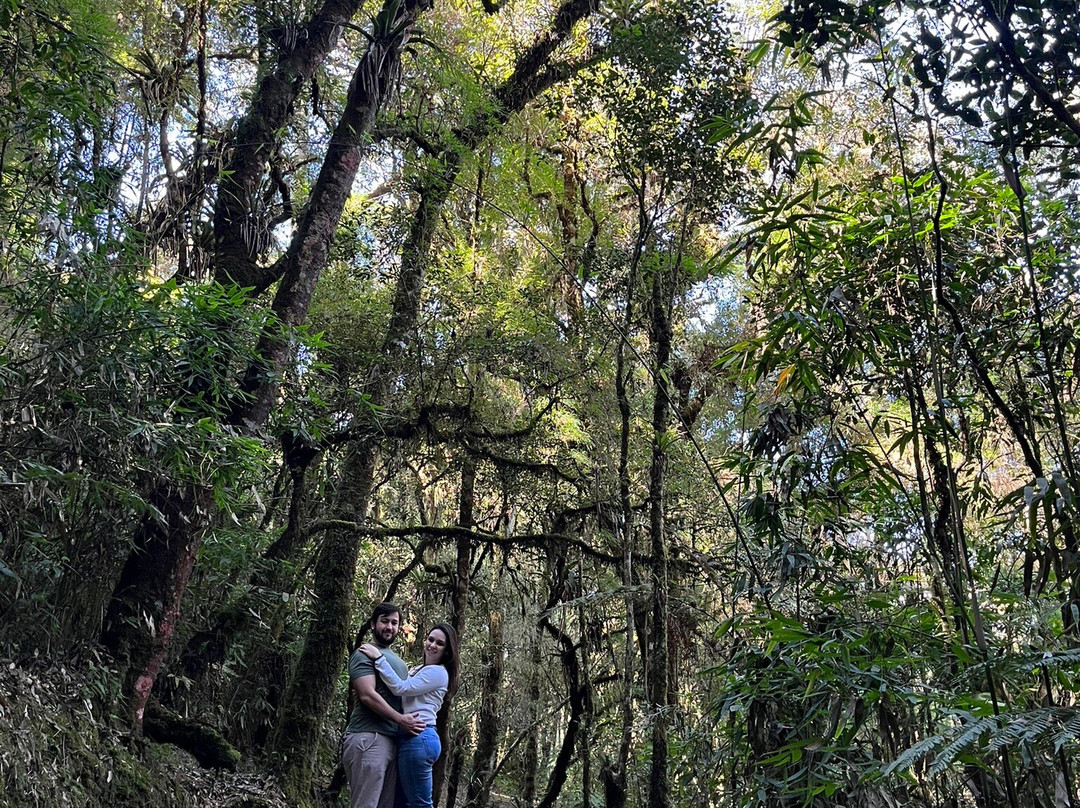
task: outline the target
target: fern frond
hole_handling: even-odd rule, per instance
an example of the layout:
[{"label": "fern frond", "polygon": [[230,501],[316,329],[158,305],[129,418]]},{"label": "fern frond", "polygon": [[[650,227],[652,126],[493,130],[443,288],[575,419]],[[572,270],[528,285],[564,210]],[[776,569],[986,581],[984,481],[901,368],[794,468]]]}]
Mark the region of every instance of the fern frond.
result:
[{"label": "fern frond", "polygon": [[1022,741],[1030,743],[1034,743],[1047,734],[1073,711],[1052,707],[1010,714],[1001,717],[1001,729],[990,738],[989,748],[994,752],[1013,746]]},{"label": "fern frond", "polygon": [[938,735],[933,735],[918,742],[901,753],[884,771],[884,776],[888,776],[897,771],[903,771],[911,767],[931,753],[941,743],[945,740],[944,736]]},{"label": "fern frond", "polygon": [[1060,732],[1055,736],[1054,743],[1054,753],[1059,752],[1065,745],[1075,741],[1080,737],[1080,709],[1071,709],[1072,716],[1065,721]]},{"label": "fern frond", "polygon": [[1007,666],[1021,670],[1029,670],[1040,667],[1056,668],[1080,665],[1080,647],[1055,651],[1045,651],[1008,657],[1003,660]]},{"label": "fern frond", "polygon": [[998,725],[998,718],[993,716],[986,716],[976,720],[962,728],[958,736],[937,754],[927,773],[932,777],[939,774],[952,764],[960,753],[977,742],[984,734],[994,731]]}]

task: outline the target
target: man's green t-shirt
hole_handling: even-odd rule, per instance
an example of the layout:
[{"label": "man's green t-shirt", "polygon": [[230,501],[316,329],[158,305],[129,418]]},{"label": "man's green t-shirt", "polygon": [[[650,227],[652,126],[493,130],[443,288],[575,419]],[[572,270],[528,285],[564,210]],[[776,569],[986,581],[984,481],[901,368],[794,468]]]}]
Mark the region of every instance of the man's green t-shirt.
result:
[{"label": "man's green t-shirt", "polygon": [[[369,709],[357,698],[346,729],[346,734],[366,732],[375,732],[386,735],[396,735],[398,731],[397,724],[376,714]],[[375,691],[394,709],[400,712],[402,708],[401,699],[390,692],[375,669],[374,662],[358,649],[352,653],[349,662],[350,688],[352,679],[365,676],[375,676]],[[408,669],[404,662],[387,648],[381,648],[382,653],[396,673],[403,679],[408,677]]]}]

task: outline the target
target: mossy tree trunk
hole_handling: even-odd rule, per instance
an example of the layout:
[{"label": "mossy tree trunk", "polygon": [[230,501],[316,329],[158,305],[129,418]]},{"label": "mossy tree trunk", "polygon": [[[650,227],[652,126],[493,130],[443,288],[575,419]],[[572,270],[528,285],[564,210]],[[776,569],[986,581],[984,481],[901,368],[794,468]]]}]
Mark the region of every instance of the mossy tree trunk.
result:
[{"label": "mossy tree trunk", "polygon": [[[272,308],[279,322],[263,335],[243,384],[245,395],[224,419],[251,432],[266,424],[283,365],[290,360],[285,330],[303,324],[349,192],[377,115],[399,73],[401,54],[418,14],[428,6],[428,0],[388,0],[374,20],[374,33],[355,73],[347,101],[302,221],[283,260],[265,268],[258,266],[249,235],[252,212],[244,207],[266,175],[268,155],[278,144],[302,87],[335,47],[342,30],[359,8],[353,0],[328,0],[312,16],[302,37],[260,80],[248,110],[238,126],[229,165],[223,172],[215,209],[215,279],[260,291],[280,280]],[[209,495],[198,486],[159,486],[149,498],[164,520],[145,519],[136,534],[110,606],[101,639],[121,660],[132,716],[138,725],[165,656],[188,579],[204,535],[214,521]]]},{"label": "mossy tree trunk", "polygon": [[[390,383],[412,346],[431,247],[443,206],[450,197],[465,157],[540,94],[584,66],[584,62],[553,67],[549,59],[580,22],[596,10],[598,0],[567,0],[555,13],[550,28],[539,34],[517,59],[513,72],[493,93],[493,105],[484,107],[454,133],[453,142],[438,153],[438,167],[430,172],[420,191],[410,229],[401,251],[401,265],[380,361],[372,368],[365,390],[373,410],[389,406]],[[349,610],[360,541],[357,531],[339,530],[328,533],[316,563],[313,588],[317,605],[311,617],[308,635],[287,694],[273,750],[284,762],[283,777],[290,797],[299,802],[309,802],[317,730],[329,704],[348,640]],[[367,481],[359,485],[347,481],[346,488],[355,493],[340,497],[334,517],[349,519],[366,512],[379,446],[366,440],[350,452],[356,473],[346,477]]]},{"label": "mossy tree trunk", "polygon": [[[300,806],[310,802],[315,761],[320,729],[333,697],[334,685],[343,662],[351,619],[359,540],[357,531],[338,527],[326,532],[317,556],[314,573],[312,614],[303,650],[289,680],[281,716],[271,741],[273,753],[281,762],[282,785],[292,800]],[[351,508],[369,501],[377,454],[371,445],[363,443],[353,448],[346,460],[337,510],[340,516],[351,515],[359,524],[363,517]]]},{"label": "mossy tree trunk", "polygon": [[176,627],[181,601],[194,565],[199,545],[208,524],[212,499],[210,489],[200,486],[158,487],[150,501],[162,516],[161,520],[149,515],[142,520],[107,611],[101,639],[103,644],[115,657],[124,671],[124,692],[128,695],[130,715],[136,726],[140,727],[150,695]]},{"label": "mossy tree trunk", "polygon": [[503,672],[502,660],[504,649],[503,644],[502,615],[494,610],[489,616],[488,627],[488,641],[481,654],[481,695],[477,729],[477,737],[471,772],[466,793],[465,808],[486,808],[490,802],[490,793],[502,724],[499,718],[500,692]]},{"label": "mossy tree trunk", "polygon": [[[456,632],[460,641],[464,638],[466,617],[471,580],[473,540],[466,532],[458,533],[456,545],[456,563],[452,586],[449,621]],[[456,752],[454,745],[455,737],[451,735],[450,728],[451,703],[447,703],[441,712],[437,726],[443,751],[433,770],[433,800],[437,805],[441,796],[448,762]],[[462,464],[459,503],[458,525],[468,531],[474,527],[476,468],[475,460],[467,456]]]},{"label": "mossy tree trunk", "polygon": [[669,706],[668,663],[669,644],[668,639],[668,545],[665,530],[664,490],[666,462],[665,440],[670,416],[670,392],[667,381],[671,349],[671,293],[665,271],[659,267],[652,278],[652,317],[650,337],[654,356],[654,394],[652,423],[653,443],[649,488],[652,567],[650,574],[652,589],[651,640],[648,661],[648,677],[650,708],[652,714],[651,737],[652,758],[650,771],[648,808],[667,808],[670,804],[670,786],[668,768],[668,710]]}]

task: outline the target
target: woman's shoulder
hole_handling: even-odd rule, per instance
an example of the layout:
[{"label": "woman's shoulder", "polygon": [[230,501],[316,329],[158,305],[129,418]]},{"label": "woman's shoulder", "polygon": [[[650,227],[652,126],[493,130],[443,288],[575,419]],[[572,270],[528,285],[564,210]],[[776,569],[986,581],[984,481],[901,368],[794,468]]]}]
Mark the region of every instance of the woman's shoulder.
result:
[{"label": "woman's shoulder", "polygon": [[440,681],[445,682],[449,681],[448,672],[444,666],[437,664],[432,665],[420,664],[410,669],[409,673],[410,677],[421,676],[430,681],[436,682]]}]

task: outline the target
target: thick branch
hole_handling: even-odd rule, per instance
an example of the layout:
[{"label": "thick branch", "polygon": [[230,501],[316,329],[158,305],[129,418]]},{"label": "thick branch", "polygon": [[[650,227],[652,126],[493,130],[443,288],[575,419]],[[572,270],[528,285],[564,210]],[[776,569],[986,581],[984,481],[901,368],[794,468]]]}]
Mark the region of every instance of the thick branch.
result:
[{"label": "thick branch", "polygon": [[[429,7],[429,0],[407,0],[399,6],[396,0],[389,0],[375,22],[376,34],[356,68],[349,89],[346,106],[336,127],[304,216],[286,254],[271,273],[282,278],[272,306],[278,320],[264,331],[256,351],[258,358],[248,369],[243,385],[248,401],[233,413],[232,422],[251,430],[265,423],[277,395],[279,373],[290,355],[292,330],[304,322],[322,270],[326,265],[335,233],[358,170],[363,149],[369,142],[376,118],[392,87],[400,68],[401,53],[420,12]],[[387,36],[379,36],[379,30],[391,31]]]},{"label": "thick branch", "polygon": [[580,665],[577,656],[577,646],[569,635],[551,621],[550,616],[561,600],[560,594],[566,589],[566,574],[564,561],[560,558],[556,562],[558,568],[552,586],[552,592],[538,622],[539,626],[555,640],[561,648],[559,654],[567,684],[570,714],[564,733],[562,744],[554,762],[545,793],[539,804],[539,808],[550,808],[554,806],[566,781],[572,761],[578,733],[583,719],[593,709],[587,688],[583,685]]},{"label": "thick branch", "polygon": [[[421,547],[426,549],[438,541],[452,542],[462,538],[468,538],[477,543],[494,545],[503,548],[525,548],[544,549],[555,543],[576,549],[584,555],[601,562],[614,565],[622,565],[624,556],[606,552],[579,538],[558,533],[522,534],[507,536],[456,526],[432,526],[418,525],[399,528],[377,527],[365,527],[356,522],[344,520],[326,519],[313,523],[307,531],[308,536],[331,530],[341,530],[351,532],[355,535],[374,539],[403,538],[415,536],[426,538]],[[679,559],[671,558],[668,563],[681,572],[699,571],[702,565]],[[633,563],[648,566],[654,563],[651,555],[635,552],[632,556]]]},{"label": "thick branch", "polygon": [[259,266],[245,233],[251,212],[251,201],[256,198],[266,172],[270,156],[278,144],[283,128],[292,116],[295,102],[302,88],[336,45],[342,30],[360,8],[360,0],[326,0],[295,39],[291,48],[283,48],[276,65],[265,74],[256,88],[248,111],[238,124],[233,138],[231,155],[221,174],[214,214],[215,250],[214,279],[224,284],[232,283],[262,291],[276,279],[268,269]]}]

